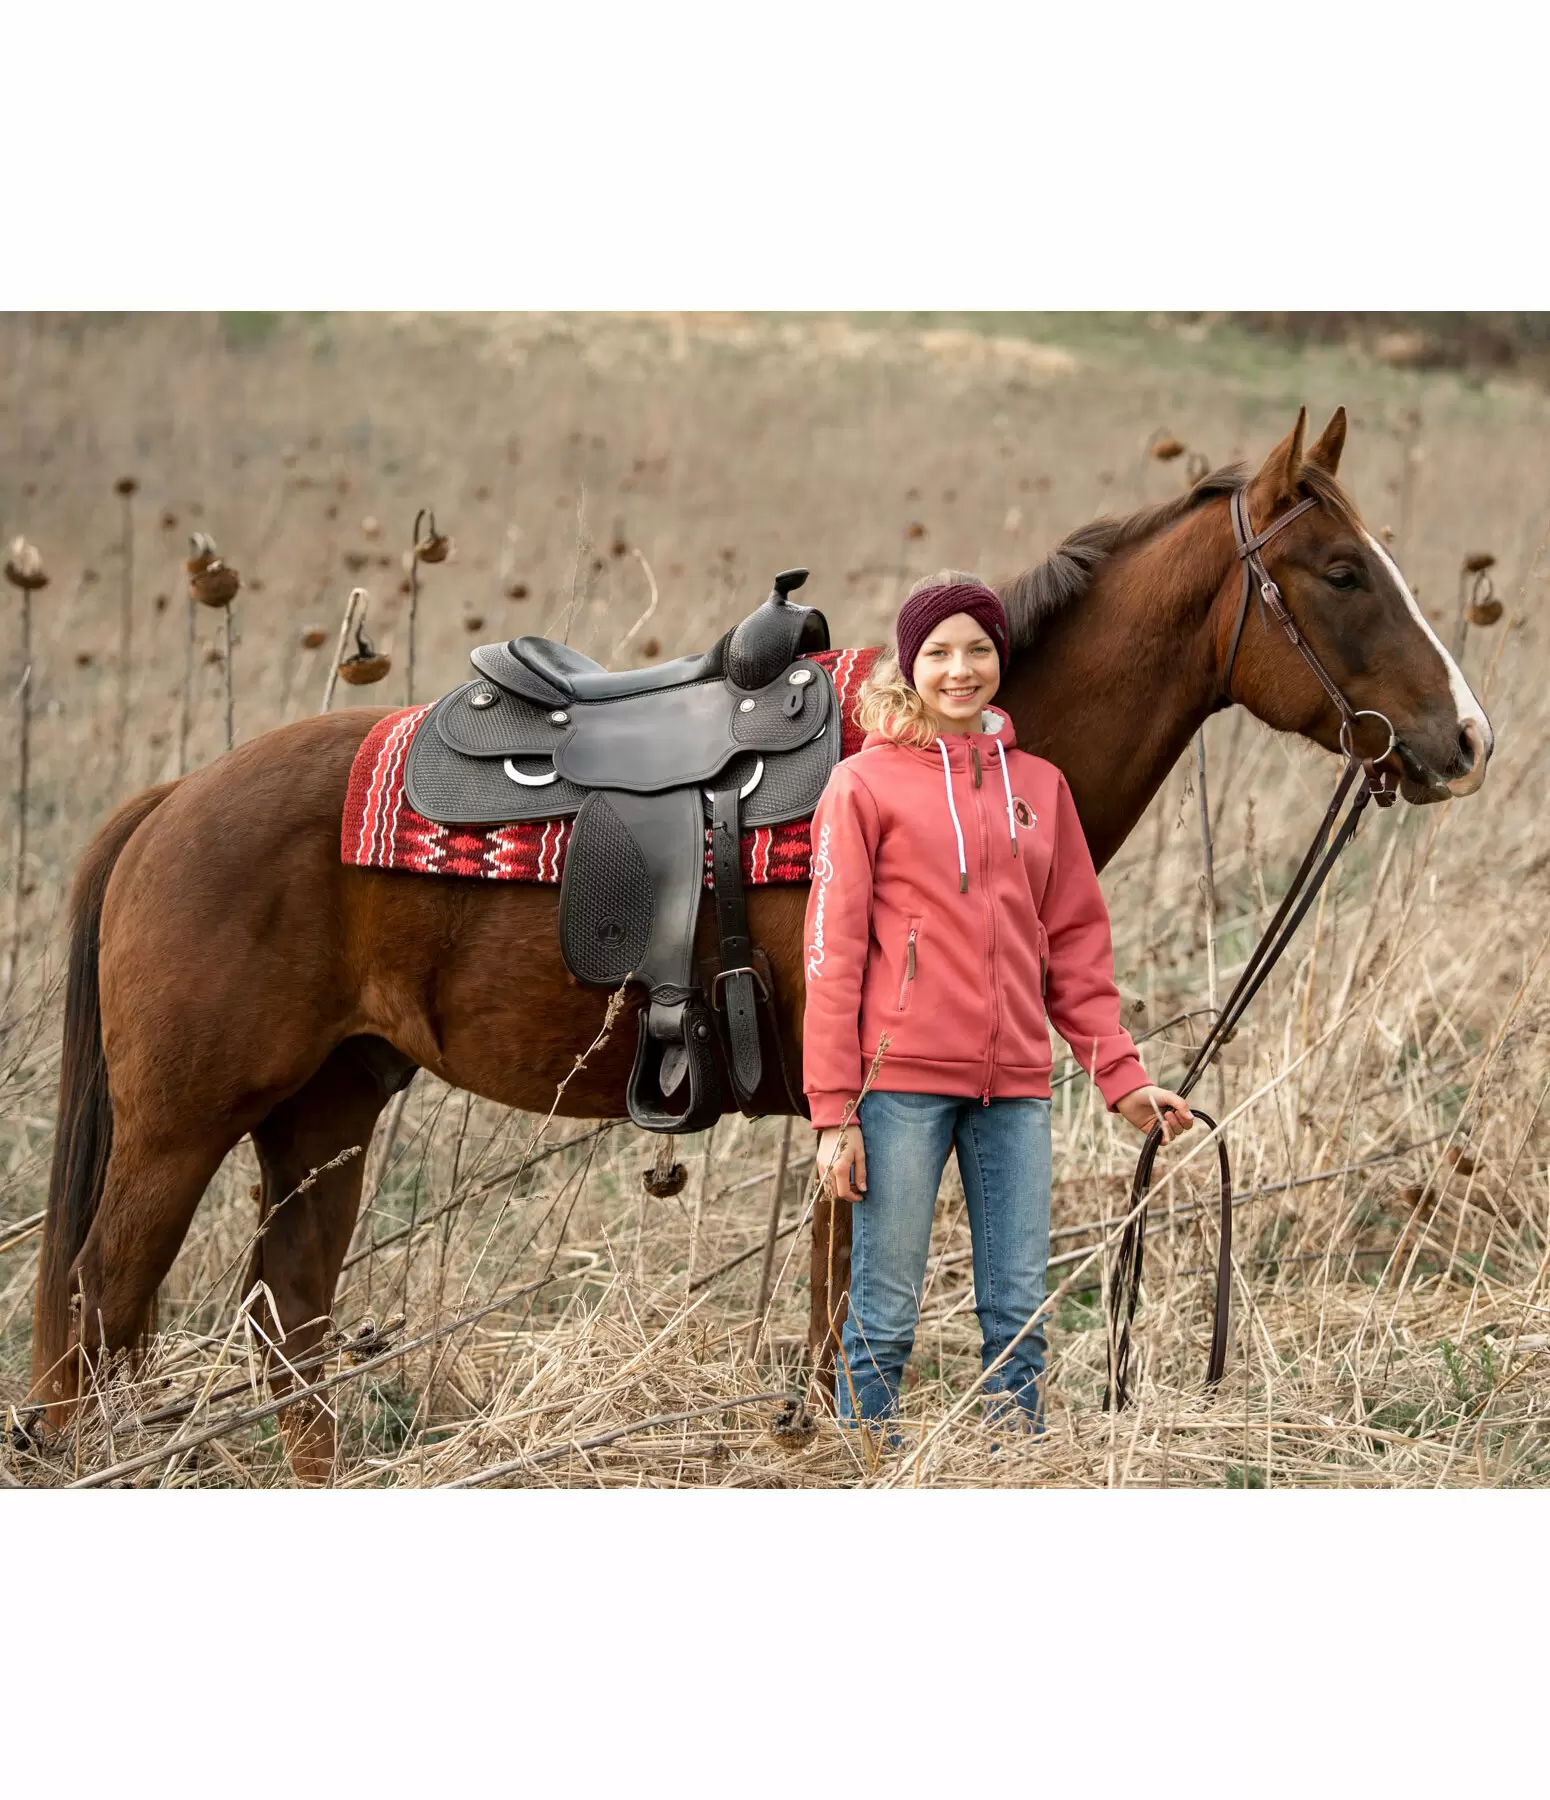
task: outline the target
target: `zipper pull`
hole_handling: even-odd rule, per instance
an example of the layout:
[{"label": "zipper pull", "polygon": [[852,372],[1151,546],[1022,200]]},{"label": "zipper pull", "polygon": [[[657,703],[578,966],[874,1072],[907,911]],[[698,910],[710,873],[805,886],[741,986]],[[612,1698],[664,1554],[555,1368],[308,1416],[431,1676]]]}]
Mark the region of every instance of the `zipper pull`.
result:
[{"label": "zipper pull", "polygon": [[907,979],[914,980],[916,973],[916,932],[913,928],[909,934],[907,945]]},{"label": "zipper pull", "polygon": [[987,1084],[982,1095],[982,1106],[988,1107],[989,1103],[989,1084]]},{"label": "zipper pull", "polygon": [[971,742],[970,749],[973,771],[973,785],[978,789],[982,784],[982,767],[977,746]]}]

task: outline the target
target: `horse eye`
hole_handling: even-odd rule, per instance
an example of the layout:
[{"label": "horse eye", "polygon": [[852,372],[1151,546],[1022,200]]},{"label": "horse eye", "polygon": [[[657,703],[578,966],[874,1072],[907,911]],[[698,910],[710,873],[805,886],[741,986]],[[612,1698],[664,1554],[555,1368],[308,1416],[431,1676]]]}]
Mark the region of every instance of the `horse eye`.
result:
[{"label": "horse eye", "polygon": [[1329,585],[1340,591],[1351,591],[1359,585],[1359,579],[1355,571],[1345,566],[1337,566],[1326,573],[1325,579]]}]

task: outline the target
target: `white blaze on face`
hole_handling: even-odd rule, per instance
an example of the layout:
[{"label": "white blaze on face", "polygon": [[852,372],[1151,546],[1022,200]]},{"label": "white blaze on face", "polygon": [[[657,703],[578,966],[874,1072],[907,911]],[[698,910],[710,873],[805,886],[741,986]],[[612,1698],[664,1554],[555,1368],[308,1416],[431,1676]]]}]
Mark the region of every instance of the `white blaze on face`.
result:
[{"label": "white blaze on face", "polygon": [[1487,757],[1494,746],[1494,736],[1488,718],[1455,660],[1440,641],[1418,604],[1399,568],[1382,544],[1369,533],[1363,533],[1371,548],[1390,574],[1416,623],[1437,651],[1445,666],[1460,725],[1473,720],[1481,735]]}]

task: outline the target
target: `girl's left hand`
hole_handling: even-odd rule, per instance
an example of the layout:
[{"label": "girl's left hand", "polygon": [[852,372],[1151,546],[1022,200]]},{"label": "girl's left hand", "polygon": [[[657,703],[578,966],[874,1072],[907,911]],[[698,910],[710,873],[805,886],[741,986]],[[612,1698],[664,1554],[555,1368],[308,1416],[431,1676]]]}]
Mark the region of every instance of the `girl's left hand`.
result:
[{"label": "girl's left hand", "polygon": [[1194,1120],[1187,1102],[1178,1094],[1155,1085],[1149,1085],[1132,1091],[1118,1101],[1116,1110],[1139,1131],[1148,1132],[1161,1116],[1163,1127],[1163,1142],[1167,1143],[1192,1127]]}]

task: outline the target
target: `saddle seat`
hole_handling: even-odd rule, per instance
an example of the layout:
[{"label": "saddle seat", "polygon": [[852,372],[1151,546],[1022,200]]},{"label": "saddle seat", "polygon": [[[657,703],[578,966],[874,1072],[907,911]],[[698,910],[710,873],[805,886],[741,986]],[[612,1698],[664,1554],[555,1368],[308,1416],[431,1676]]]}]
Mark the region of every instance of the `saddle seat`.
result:
[{"label": "saddle seat", "polygon": [[[409,746],[404,797],[422,816],[446,825],[514,823],[575,815],[561,879],[559,936],[566,967],[583,984],[615,988],[632,979],[648,988],[626,1100],[631,1119],[646,1129],[665,1132],[702,1130],[723,1111],[714,1047],[717,1018],[724,1022],[728,1066],[739,1105],[749,1113],[763,1073],[756,997],[770,1001],[768,961],[746,936],[741,831],[810,816],[840,750],[838,708],[829,671],[808,656],[830,645],[823,613],[788,601],[808,572],[784,571],[765,602],[706,651],[654,667],[613,672],[565,645],[532,635],[476,649],[470,657],[480,676],[436,701]],[[708,812],[720,966],[706,989],[693,948],[705,873]],[[787,1076],[786,1096],[800,1109]]]},{"label": "saddle seat", "polygon": [[790,604],[787,596],[805,583],[808,571],[794,568],[777,576],[769,599],[704,652],[645,667],[612,672],[568,645],[528,634],[505,643],[480,647],[470,655],[475,667],[495,684],[536,704],[605,701],[674,689],[704,681],[728,679],[743,689],[764,687],[806,651],[828,648],[829,634],[823,615],[814,608]]},{"label": "saddle seat", "polygon": [[586,701],[629,697],[692,683],[721,673],[711,666],[714,650],[683,657],[659,665],[609,672],[594,660],[565,645],[541,637],[525,636],[511,640],[507,647],[511,654],[541,680],[545,680],[568,699]]}]

